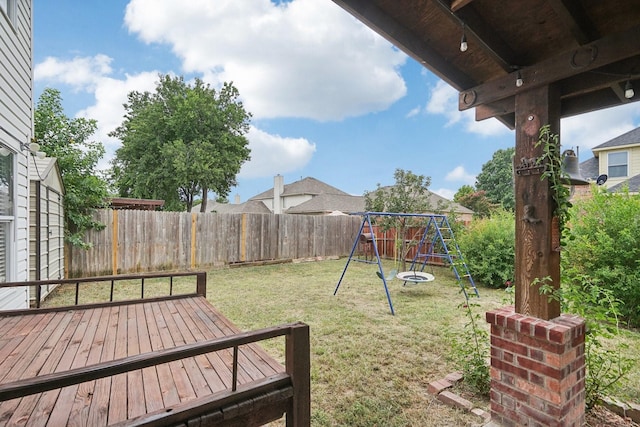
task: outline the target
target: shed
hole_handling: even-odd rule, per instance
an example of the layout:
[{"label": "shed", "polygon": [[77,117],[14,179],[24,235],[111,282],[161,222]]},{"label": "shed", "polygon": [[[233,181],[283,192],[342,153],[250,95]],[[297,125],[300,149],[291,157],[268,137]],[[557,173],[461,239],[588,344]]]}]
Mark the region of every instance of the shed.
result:
[{"label": "shed", "polygon": [[[60,279],[64,277],[64,219],[63,202],[64,188],[58,164],[55,158],[46,157],[41,159],[31,155],[29,162],[30,189],[29,228],[29,280],[45,280]],[[44,298],[55,286],[42,286],[40,298]],[[33,302],[36,298],[36,289],[31,289],[30,295]]]}]

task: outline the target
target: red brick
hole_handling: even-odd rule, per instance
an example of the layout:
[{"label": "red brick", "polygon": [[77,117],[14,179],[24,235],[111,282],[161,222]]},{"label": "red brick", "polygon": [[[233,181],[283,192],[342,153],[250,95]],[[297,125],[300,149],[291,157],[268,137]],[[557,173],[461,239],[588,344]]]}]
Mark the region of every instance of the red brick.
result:
[{"label": "red brick", "polygon": [[500,338],[492,336],[491,339],[491,345],[510,352],[522,355],[528,355],[528,348],[524,345],[505,339]]},{"label": "red brick", "polygon": [[503,396],[502,398],[503,400],[505,395],[515,399],[519,402],[527,403],[530,395],[520,390],[516,387],[511,387],[503,383],[496,382],[492,384],[492,389],[499,393]]},{"label": "red brick", "polygon": [[514,361],[514,354],[506,351],[502,353],[504,354],[503,355],[502,360],[508,363],[513,363]]},{"label": "red brick", "polygon": [[446,404],[457,407],[461,409],[470,410],[473,408],[473,404],[468,400],[461,397],[449,391],[445,390],[438,395],[438,400]]},{"label": "red brick", "polygon": [[545,385],[545,377],[537,374],[533,372],[529,372],[529,379],[532,383],[542,387],[546,386]]},{"label": "red brick", "polygon": [[558,369],[536,361],[529,359],[525,357],[517,356],[517,363],[518,365],[527,369],[543,375],[543,376],[555,379],[562,379],[565,373],[563,369]]},{"label": "red brick", "polygon": [[568,326],[562,325],[557,325],[548,330],[549,341],[559,343],[566,343],[569,339],[571,335],[571,330]]},{"label": "red brick", "polygon": [[527,380],[528,378],[528,372],[524,369],[508,363],[496,359],[492,359],[491,365],[502,371],[507,372],[514,375]]},{"label": "red brick", "polygon": [[526,405],[522,405],[519,409],[521,413],[526,414],[530,418],[540,423],[545,426],[560,426],[559,420],[558,420],[551,416],[541,411],[532,408]]},{"label": "red brick", "polygon": [[519,314],[514,314],[506,318],[506,324],[507,328],[517,332],[519,332],[520,329],[519,324],[520,320],[524,318],[525,317]]},{"label": "red brick", "polygon": [[546,322],[538,322],[534,327],[535,331],[534,332],[534,336],[541,339],[546,340],[548,339],[548,334],[549,324]]},{"label": "red brick", "polygon": [[535,334],[535,325],[541,321],[540,319],[535,318],[531,317],[527,317],[520,322],[520,328],[519,332],[526,334],[530,336],[534,336]]},{"label": "red brick", "polygon": [[535,360],[540,361],[544,361],[545,359],[545,354],[543,351],[536,349],[531,349],[530,347],[529,352],[529,357]]},{"label": "red brick", "polygon": [[479,408],[475,408],[471,410],[471,413],[481,418],[484,424],[488,423],[491,419],[491,414]]},{"label": "red brick", "polygon": [[486,322],[492,325],[496,324],[496,313],[492,311],[487,311],[485,314]]},{"label": "red brick", "polygon": [[428,392],[431,394],[436,395],[446,389],[452,387],[451,383],[443,379],[439,380],[437,380],[430,383],[429,382],[428,388]]},{"label": "red brick", "polygon": [[454,372],[445,376],[445,380],[452,384],[456,384],[457,383],[463,379],[463,377],[462,373],[458,372]]}]

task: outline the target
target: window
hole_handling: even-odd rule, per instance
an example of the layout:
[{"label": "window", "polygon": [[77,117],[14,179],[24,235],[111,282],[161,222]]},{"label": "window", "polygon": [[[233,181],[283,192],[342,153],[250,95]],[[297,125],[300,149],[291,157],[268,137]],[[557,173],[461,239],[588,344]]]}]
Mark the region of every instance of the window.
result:
[{"label": "window", "polygon": [[4,147],[0,146],[0,282],[5,282],[9,279],[8,256],[11,252],[10,247],[11,242],[10,233],[13,220],[14,205],[13,184],[13,155],[9,150]]},{"label": "window", "polygon": [[0,9],[12,24],[16,23],[15,22],[16,8],[16,0],[0,0]]},{"label": "window", "polygon": [[626,177],[628,173],[627,170],[628,166],[627,157],[627,152],[617,152],[613,153],[608,153],[608,175],[610,178],[621,177]]}]

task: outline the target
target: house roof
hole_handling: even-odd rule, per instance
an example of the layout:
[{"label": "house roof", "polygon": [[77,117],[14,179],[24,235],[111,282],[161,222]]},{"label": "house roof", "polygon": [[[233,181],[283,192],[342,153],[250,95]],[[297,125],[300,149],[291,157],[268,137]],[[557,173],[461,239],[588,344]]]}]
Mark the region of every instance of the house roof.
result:
[{"label": "house roof", "polygon": [[609,188],[608,189],[609,192],[615,192],[622,191],[623,187],[628,186],[629,193],[640,193],[640,174],[632,177],[628,179]]},{"label": "house roof", "polygon": [[[457,0],[332,0],[460,92],[459,109],[476,108],[477,120],[495,117],[510,127],[515,127],[515,97],[531,89],[556,84],[561,95],[559,107],[561,118],[640,100],[638,92],[629,100],[624,95],[626,81],[640,88],[640,77],[637,66],[640,55],[640,8],[637,0],[583,1],[549,0],[522,1]],[[464,33],[468,48],[461,52],[461,38]],[[523,84],[516,85],[516,78],[520,76]]]},{"label": "house roof", "polygon": [[285,213],[292,214],[331,213],[337,211],[346,213],[363,212],[365,205],[365,200],[363,196],[357,196],[338,194],[320,194],[305,202],[287,209]]},{"label": "house roof", "polygon": [[[431,209],[435,211],[450,212],[454,212],[458,214],[473,214],[473,211],[463,206],[458,203],[445,198],[431,191],[427,190],[428,203]],[[372,194],[379,190],[386,192],[390,190],[393,186],[385,186],[370,192]]]},{"label": "house roof", "polygon": [[[307,177],[290,184],[285,184],[282,196],[307,195],[331,194],[342,195],[349,195],[349,194],[312,177]],[[273,188],[270,189],[250,198],[249,200],[267,200],[273,198]]]},{"label": "house roof", "polygon": [[582,177],[587,180],[591,179],[592,180],[596,180],[599,175],[599,163],[598,158],[592,157],[589,159],[584,161],[579,164],[579,169]]},{"label": "house roof", "polygon": [[592,148],[594,152],[603,150],[603,149],[636,144],[640,144],[640,127],[632,130],[603,143]]},{"label": "house roof", "polygon": [[[262,201],[250,200],[246,202],[237,204],[224,203],[220,203],[213,201],[208,201],[206,211],[208,213],[212,212],[225,214],[228,213],[272,213]],[[191,213],[200,213],[200,205],[192,206]]]},{"label": "house roof", "polygon": [[125,198],[121,197],[115,197],[108,200],[108,201],[112,209],[119,209],[142,210],[155,210],[164,206],[164,200],[150,199]]}]

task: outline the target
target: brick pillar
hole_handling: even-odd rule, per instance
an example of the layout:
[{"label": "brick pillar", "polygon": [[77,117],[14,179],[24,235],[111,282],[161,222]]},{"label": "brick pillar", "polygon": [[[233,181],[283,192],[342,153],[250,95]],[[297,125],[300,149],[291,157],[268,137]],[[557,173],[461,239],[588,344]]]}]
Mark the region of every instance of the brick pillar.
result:
[{"label": "brick pillar", "polygon": [[582,426],[585,421],[585,363],[584,348],[585,326],[584,320],[577,316],[564,314],[548,321],[537,318],[515,313],[513,307],[506,307],[486,313],[486,320],[491,326],[491,413],[493,422],[506,426],[556,426],[561,427]]}]

